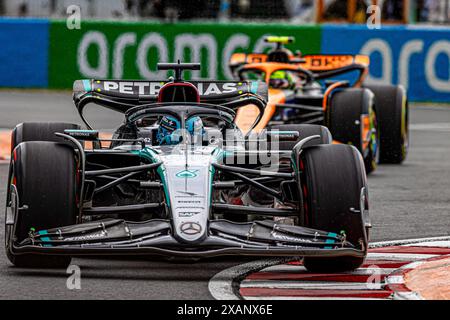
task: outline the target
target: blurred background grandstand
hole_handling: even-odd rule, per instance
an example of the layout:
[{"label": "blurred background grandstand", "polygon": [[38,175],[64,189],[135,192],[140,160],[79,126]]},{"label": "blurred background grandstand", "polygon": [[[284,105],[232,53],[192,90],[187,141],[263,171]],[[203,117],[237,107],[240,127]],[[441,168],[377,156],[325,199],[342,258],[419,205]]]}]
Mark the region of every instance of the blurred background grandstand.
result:
[{"label": "blurred background grandstand", "polygon": [[387,23],[409,23],[450,24],[450,0],[305,0],[0,0],[0,15],[16,17],[41,17],[62,18],[67,16],[67,7],[71,5],[78,5],[81,9],[82,17],[88,19],[156,20],[174,21],[179,20],[218,20],[222,21],[237,20],[246,20],[259,21],[268,19],[288,21],[293,24],[329,22],[338,23],[365,23],[367,19],[367,7],[374,4],[380,5],[382,9],[382,20]]}]

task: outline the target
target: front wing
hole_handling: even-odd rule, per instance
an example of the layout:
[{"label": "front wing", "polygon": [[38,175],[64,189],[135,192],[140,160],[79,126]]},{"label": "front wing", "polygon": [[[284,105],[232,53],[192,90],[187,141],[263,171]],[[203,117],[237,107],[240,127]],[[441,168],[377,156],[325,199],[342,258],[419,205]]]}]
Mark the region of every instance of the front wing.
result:
[{"label": "front wing", "polygon": [[[13,254],[37,254],[82,256],[87,255],[161,255],[171,257],[194,258],[204,258],[231,255],[258,256],[289,256],[302,257],[309,256],[339,257],[343,256],[362,257],[366,255],[365,248],[358,248],[346,241],[345,236],[327,232],[295,226],[278,224],[272,221],[259,221],[251,223],[235,223],[224,220],[218,220],[210,221],[207,236],[195,242],[187,242],[173,236],[170,220],[152,220],[145,222],[130,222],[114,219],[109,219],[71,226],[35,232],[30,232],[30,237],[19,243],[12,243],[10,247]],[[188,232],[196,232],[194,228]]]}]

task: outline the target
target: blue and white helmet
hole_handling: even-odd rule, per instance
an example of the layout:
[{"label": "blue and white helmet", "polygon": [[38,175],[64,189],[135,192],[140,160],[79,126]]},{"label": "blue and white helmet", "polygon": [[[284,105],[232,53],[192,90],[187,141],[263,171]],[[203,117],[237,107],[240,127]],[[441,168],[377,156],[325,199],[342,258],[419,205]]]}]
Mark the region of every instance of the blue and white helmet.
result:
[{"label": "blue and white helmet", "polygon": [[[160,145],[174,145],[180,143],[182,134],[181,131],[181,125],[180,121],[175,118],[171,116],[164,116],[160,121],[158,130],[157,135],[157,140]],[[200,117],[196,116],[189,118],[186,122],[186,129],[189,134],[194,138],[199,136],[203,136],[205,132],[204,128],[203,123]]]}]

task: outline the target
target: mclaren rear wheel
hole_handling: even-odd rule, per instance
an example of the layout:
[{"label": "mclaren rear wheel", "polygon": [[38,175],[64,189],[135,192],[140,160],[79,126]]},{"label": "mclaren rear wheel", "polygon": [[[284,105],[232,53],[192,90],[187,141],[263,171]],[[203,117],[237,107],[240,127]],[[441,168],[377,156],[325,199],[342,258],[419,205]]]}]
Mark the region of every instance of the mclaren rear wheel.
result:
[{"label": "mclaren rear wheel", "polygon": [[405,89],[401,86],[385,85],[371,85],[366,87],[374,93],[375,97],[375,105],[380,133],[380,162],[388,164],[400,164],[405,161],[408,153],[409,143],[409,110],[408,101]]},{"label": "mclaren rear wheel", "polygon": [[6,231],[5,238],[7,255],[12,264],[18,267],[35,268],[66,268],[70,263],[72,257],[62,256],[34,255],[30,254],[16,254],[10,245],[19,243],[29,237],[30,232],[45,232],[47,229],[75,224],[77,212],[76,194],[77,190],[76,171],[76,163],[73,150],[68,145],[52,142],[35,141],[21,143],[14,149],[10,167],[10,178],[8,182]]},{"label": "mclaren rear wheel", "polygon": [[370,90],[357,88],[353,88],[335,92],[331,97],[330,104],[327,114],[327,125],[330,130],[334,140],[340,143],[352,145],[358,149],[363,156],[366,172],[369,174],[375,170],[379,161],[379,135],[378,130],[377,117],[374,106],[374,95]]},{"label": "mclaren rear wheel", "polygon": [[[320,145],[315,147],[307,148],[298,156],[299,178],[299,188],[303,200],[302,221],[305,226],[315,229],[323,230],[338,234],[345,235],[346,239],[358,249],[366,252],[368,241],[368,198],[367,179],[362,158],[357,149],[347,145]],[[308,257],[304,259],[304,265],[310,272],[337,272],[353,270],[361,266],[364,261],[364,257],[345,256],[337,258],[314,258]]]}]

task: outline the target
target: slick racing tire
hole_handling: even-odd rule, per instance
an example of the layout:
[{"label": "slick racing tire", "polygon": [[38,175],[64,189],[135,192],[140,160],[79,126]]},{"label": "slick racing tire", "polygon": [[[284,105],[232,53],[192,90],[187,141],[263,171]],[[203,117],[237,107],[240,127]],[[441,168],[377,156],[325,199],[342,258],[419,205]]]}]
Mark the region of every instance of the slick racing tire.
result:
[{"label": "slick racing tire", "polygon": [[76,181],[76,164],[73,149],[66,145],[58,143],[37,141],[38,142],[23,142],[14,149],[10,167],[10,174],[11,178],[8,182],[7,210],[13,213],[14,225],[5,225],[5,238],[7,255],[12,264],[18,267],[37,268],[65,268],[71,263],[71,257],[63,256],[34,255],[30,254],[15,254],[9,244],[14,243],[19,243],[28,237],[30,230],[40,231],[75,224],[77,213],[76,192],[77,188]]},{"label": "slick racing tire", "polygon": [[358,149],[363,156],[366,172],[370,173],[375,170],[379,161],[379,154],[378,150],[379,140],[379,135],[377,129],[377,119],[374,106],[374,95],[369,89],[352,88],[336,92],[331,96],[330,103],[326,117],[328,126],[335,141],[345,144],[352,145]]},{"label": "slick racing tire", "polygon": [[23,123],[16,126],[12,132],[11,142],[11,150],[15,150],[13,149],[22,142],[33,141],[43,141],[60,142],[64,142],[64,139],[55,135],[55,132],[64,133],[64,129],[80,129],[80,125],[68,123],[62,123],[30,122],[28,123]]},{"label": "slick racing tire", "polygon": [[[347,145],[323,145],[305,149],[299,156],[300,180],[300,188],[304,202],[304,213],[303,222],[306,227],[346,235],[346,239],[357,248],[367,252],[368,236],[368,212],[367,179],[362,158],[357,149]],[[305,257],[304,262],[305,267],[311,272],[337,272],[354,270],[362,265],[365,258],[347,256],[336,258],[317,258]]]},{"label": "slick racing tire", "polygon": [[320,141],[316,140],[311,141],[306,144],[305,147],[320,144],[332,144],[332,137],[330,131],[326,127],[318,125],[298,124],[287,124],[285,125],[278,125],[270,126],[268,130],[275,131],[295,131],[299,132],[299,139],[296,141],[279,141],[279,150],[292,150],[298,142],[308,137],[316,135],[320,135],[321,137]]},{"label": "slick racing tire", "polygon": [[385,85],[371,85],[366,87],[374,93],[375,97],[375,107],[377,114],[378,123],[380,134],[380,163],[393,164],[402,164],[407,157],[409,145],[409,112],[408,101],[405,89],[401,86]]}]

